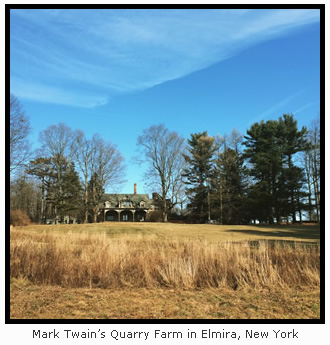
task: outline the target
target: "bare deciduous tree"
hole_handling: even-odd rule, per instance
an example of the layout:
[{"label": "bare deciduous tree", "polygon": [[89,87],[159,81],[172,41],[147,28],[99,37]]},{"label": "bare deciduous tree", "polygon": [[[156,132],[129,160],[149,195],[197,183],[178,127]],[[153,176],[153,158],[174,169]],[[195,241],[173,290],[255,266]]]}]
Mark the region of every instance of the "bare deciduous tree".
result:
[{"label": "bare deciduous tree", "polygon": [[27,138],[30,131],[30,125],[29,120],[24,111],[19,101],[14,94],[10,94],[10,172],[13,173],[17,169],[23,166],[26,161],[27,161],[31,154],[31,149],[30,144]]},{"label": "bare deciduous tree", "polygon": [[[137,143],[142,149],[143,157],[144,157],[143,161],[148,162],[149,166],[146,175],[149,181],[150,181],[158,186],[161,193],[162,209],[162,217],[164,222],[167,222],[169,208],[173,207],[178,201],[177,197],[182,186],[182,170],[184,166],[184,160],[182,156],[184,148],[184,138],[180,137],[176,132],[171,132],[162,125],[157,125],[144,130],[142,135],[138,137]],[[170,197],[172,200],[171,205],[168,205],[167,201]]]},{"label": "bare deciduous tree", "polygon": [[91,178],[91,186],[90,190],[91,194],[89,198],[93,212],[93,222],[97,222],[97,217],[99,210],[99,204],[106,188],[111,184],[113,186],[122,182],[124,178],[124,174],[123,157],[116,147],[116,146],[109,142],[105,142],[99,135],[95,134],[92,139],[90,147],[90,156],[89,171]]},{"label": "bare deciduous tree", "polygon": [[[305,169],[308,188],[308,193],[309,215],[310,220],[314,220],[314,218],[318,221],[320,221],[320,148],[320,129],[319,120],[312,121],[312,123],[308,131],[308,140],[309,144],[308,148],[304,151],[304,167]],[[315,211],[315,218],[313,212],[313,208]]]},{"label": "bare deciduous tree", "polygon": [[77,145],[77,148],[75,152],[76,160],[81,171],[83,176],[84,184],[84,222],[87,223],[88,221],[88,210],[89,194],[88,185],[90,170],[90,166],[92,155],[92,141],[87,139],[81,131],[77,131],[76,141]]},{"label": "bare deciduous tree", "polygon": [[23,174],[13,181],[11,181],[10,190],[10,210],[20,210],[26,214],[33,222],[39,221],[41,195],[39,186],[38,182],[32,179],[27,178],[27,176]]},{"label": "bare deciduous tree", "polygon": [[56,158],[65,157],[67,160],[72,161],[75,152],[76,146],[76,135],[72,129],[63,123],[59,123],[58,125],[54,125],[50,126],[39,134],[39,140],[43,146],[41,148],[43,156],[51,157]]}]

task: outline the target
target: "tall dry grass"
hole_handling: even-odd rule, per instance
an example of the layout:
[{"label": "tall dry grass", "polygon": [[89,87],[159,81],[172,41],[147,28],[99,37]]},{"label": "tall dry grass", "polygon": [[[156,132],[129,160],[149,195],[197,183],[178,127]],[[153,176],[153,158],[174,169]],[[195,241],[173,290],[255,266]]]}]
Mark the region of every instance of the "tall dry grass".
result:
[{"label": "tall dry grass", "polygon": [[66,287],[98,287],[103,288],[144,287],[148,288],[163,287],[174,287],[190,289],[212,287],[229,287],[235,289],[243,287],[259,288],[264,287],[313,286],[318,285],[320,280],[319,267],[319,246],[297,245],[284,245],[275,243],[259,242],[257,246],[246,242],[235,243],[227,242],[212,244],[201,240],[197,241],[170,240],[160,241],[154,237],[147,237],[129,235],[118,238],[112,238],[104,234],[82,233],[21,233],[13,228],[11,232],[10,263],[10,275],[15,278],[25,278],[36,284],[48,284]]}]

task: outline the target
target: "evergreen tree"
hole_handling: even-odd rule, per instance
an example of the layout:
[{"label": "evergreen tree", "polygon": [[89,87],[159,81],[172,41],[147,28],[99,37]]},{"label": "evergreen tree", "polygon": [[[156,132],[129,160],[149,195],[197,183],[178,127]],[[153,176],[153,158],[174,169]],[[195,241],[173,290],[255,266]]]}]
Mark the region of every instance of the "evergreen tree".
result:
[{"label": "evergreen tree", "polygon": [[189,155],[184,155],[188,167],[185,170],[183,175],[187,180],[186,184],[192,187],[187,188],[187,194],[190,202],[189,207],[191,212],[201,221],[210,220],[211,218],[211,182],[214,165],[213,161],[215,152],[217,148],[215,144],[215,138],[208,135],[206,131],[201,133],[191,134],[191,139],[188,139],[189,149],[188,147]]},{"label": "evergreen tree", "polygon": [[293,115],[284,114],[282,118],[279,118],[278,123],[279,128],[278,129],[279,143],[282,148],[282,167],[283,173],[286,177],[283,186],[282,193],[288,193],[287,203],[287,207],[290,211],[290,215],[294,223],[296,220],[296,214],[297,210],[301,214],[300,200],[302,195],[301,189],[305,181],[304,176],[303,169],[295,165],[294,160],[294,155],[297,153],[305,150],[307,146],[306,134],[308,130],[304,127],[299,131],[297,127],[297,122],[293,117]]},{"label": "evergreen tree", "polygon": [[247,132],[246,140],[243,144],[247,147],[245,151],[245,158],[248,158],[251,165],[250,174],[253,178],[256,184],[256,185],[253,189],[253,195],[257,194],[260,199],[263,200],[263,209],[267,216],[267,220],[269,223],[273,223],[275,215],[278,210],[278,194],[279,186],[278,184],[282,166],[281,153],[278,138],[278,122],[272,120],[267,122],[255,123]]},{"label": "evergreen tree", "polygon": [[103,187],[104,185],[101,178],[99,177],[97,173],[94,173],[91,178],[88,184],[88,191],[90,210],[92,214],[92,222],[97,222],[97,218],[99,210],[99,204],[102,197],[104,193],[104,189]]},{"label": "evergreen tree", "polygon": [[214,176],[212,180],[212,190],[213,210],[218,210],[216,218],[220,219],[221,224],[239,224],[246,221],[244,208],[246,183],[245,178],[246,170],[244,166],[244,161],[242,155],[237,151],[225,145],[224,150],[219,153],[215,163],[216,166]]},{"label": "evergreen tree", "polygon": [[[70,163],[63,157],[56,156],[56,159],[39,157],[30,162],[26,172],[30,175],[37,177],[40,181],[41,192],[40,199],[40,206],[39,221],[43,223],[45,222],[47,218],[54,218],[56,222],[63,216],[80,217],[82,199],[81,190],[81,186],[78,175],[72,162]],[[61,169],[59,174],[57,169]]]},{"label": "evergreen tree", "polygon": [[64,215],[61,211],[63,207],[64,197],[66,192],[64,188],[65,174],[69,163],[65,157],[57,153],[55,156],[50,158],[50,168],[48,172],[47,191],[47,196],[48,216],[55,219],[56,224],[60,219],[60,217]]},{"label": "evergreen tree", "polygon": [[52,174],[51,175],[52,168],[51,159],[39,157],[29,162],[26,173],[35,177],[39,179],[40,183],[41,192],[40,209],[39,217],[38,221],[41,223],[45,223],[46,217],[46,210],[47,206],[46,202],[48,189],[50,185],[50,181]]},{"label": "evergreen tree", "polygon": [[292,115],[285,115],[277,121],[272,120],[265,122],[255,123],[247,132],[246,141],[243,143],[246,147],[244,156],[248,161],[251,166],[249,172],[254,182],[249,191],[249,202],[257,208],[262,207],[262,210],[252,210],[253,218],[257,217],[261,221],[266,221],[273,224],[275,218],[279,223],[283,217],[291,217],[294,222],[298,211],[301,215],[302,205],[302,187],[304,182],[303,175],[303,170],[295,164],[294,155],[299,152],[304,150],[306,143],[305,137],[306,131],[304,127],[299,132],[297,128],[297,122]]},{"label": "evergreen tree", "polygon": [[72,217],[81,220],[84,208],[82,189],[78,174],[75,170],[75,167],[73,163],[66,165],[65,172],[63,175],[63,194],[58,196],[61,198],[57,201],[58,207],[58,211],[59,215]]}]

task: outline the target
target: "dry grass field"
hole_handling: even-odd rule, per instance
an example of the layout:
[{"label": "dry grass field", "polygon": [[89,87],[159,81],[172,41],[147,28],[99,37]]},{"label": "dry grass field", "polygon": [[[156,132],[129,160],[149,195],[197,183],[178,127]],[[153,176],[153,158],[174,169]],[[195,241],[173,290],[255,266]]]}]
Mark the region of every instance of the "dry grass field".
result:
[{"label": "dry grass field", "polygon": [[288,318],[311,319],[320,317],[319,287],[320,281],[319,226],[234,226],[145,223],[102,223],[98,224],[15,227],[11,229],[10,265],[11,283],[11,318],[54,319],[88,318],[95,319],[129,319],[133,318],[146,319],[154,318],[159,319],[217,319],[284,319]]}]

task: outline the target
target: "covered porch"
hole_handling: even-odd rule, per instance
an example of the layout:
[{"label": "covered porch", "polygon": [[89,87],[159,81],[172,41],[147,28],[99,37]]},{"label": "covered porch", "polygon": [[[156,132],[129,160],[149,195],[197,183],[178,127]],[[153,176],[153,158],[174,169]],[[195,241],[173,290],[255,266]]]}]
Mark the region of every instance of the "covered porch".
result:
[{"label": "covered porch", "polygon": [[112,209],[110,210],[103,210],[103,221],[124,222],[138,222],[145,221],[147,213],[147,210],[124,209]]}]

